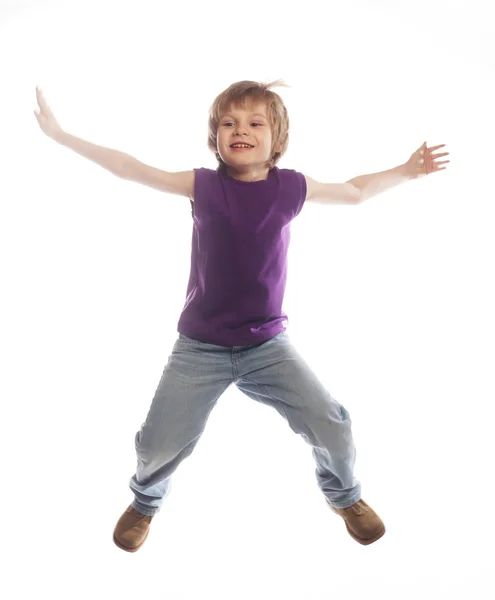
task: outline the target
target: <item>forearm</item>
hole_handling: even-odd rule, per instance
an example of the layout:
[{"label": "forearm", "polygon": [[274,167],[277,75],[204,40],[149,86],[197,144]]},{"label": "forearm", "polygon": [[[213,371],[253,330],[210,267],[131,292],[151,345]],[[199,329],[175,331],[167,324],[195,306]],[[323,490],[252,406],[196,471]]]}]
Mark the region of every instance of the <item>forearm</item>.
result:
[{"label": "forearm", "polygon": [[100,146],[64,132],[61,132],[53,138],[55,141],[97,164],[119,177],[123,176],[126,166],[136,159],[125,153],[112,149]]},{"label": "forearm", "polygon": [[405,165],[400,165],[396,167],[385,171],[359,176],[352,179],[347,182],[352,184],[360,190],[361,194],[361,202],[367,199],[403,183],[410,180],[410,177],[406,171]]}]

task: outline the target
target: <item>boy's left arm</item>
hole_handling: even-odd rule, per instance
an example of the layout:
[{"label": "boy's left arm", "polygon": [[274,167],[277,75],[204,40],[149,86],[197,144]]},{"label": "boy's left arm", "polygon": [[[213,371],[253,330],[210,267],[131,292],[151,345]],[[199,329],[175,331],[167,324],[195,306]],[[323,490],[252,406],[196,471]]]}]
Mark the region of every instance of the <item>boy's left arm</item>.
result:
[{"label": "boy's left arm", "polygon": [[352,179],[343,184],[323,184],[307,178],[308,184],[307,200],[323,204],[335,202],[354,204],[361,202],[400,184],[447,168],[438,166],[451,161],[445,161],[435,162],[440,158],[450,153],[446,152],[433,155],[434,151],[446,145],[444,144],[428,148],[426,142],[413,153],[407,162],[394,168],[381,172],[359,176]]},{"label": "boy's left arm", "polygon": [[359,176],[348,181],[360,190],[360,202],[365,200],[389,189],[412,179],[416,179],[434,172],[447,169],[439,166],[451,161],[446,161],[435,162],[437,159],[450,154],[445,152],[433,155],[434,151],[445,146],[444,144],[428,148],[426,142],[413,153],[407,162],[392,169],[373,174]]}]

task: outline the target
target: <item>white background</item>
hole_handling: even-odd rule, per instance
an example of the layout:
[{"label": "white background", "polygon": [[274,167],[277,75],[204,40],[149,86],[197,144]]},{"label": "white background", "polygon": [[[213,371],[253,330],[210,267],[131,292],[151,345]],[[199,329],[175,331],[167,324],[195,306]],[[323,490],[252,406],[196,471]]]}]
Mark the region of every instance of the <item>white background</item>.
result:
[{"label": "white background", "polygon": [[[1,545],[4,550],[0,593],[11,600],[39,597],[55,599],[117,598],[307,600],[494,598],[495,587],[487,569],[493,562],[493,455],[494,352],[493,229],[494,48],[489,2],[473,1],[231,2],[1,2],[0,44],[1,453]],[[276,412],[250,400],[233,385],[220,400],[195,451],[174,474],[173,490],[154,522],[147,542],[136,555],[121,551],[111,542],[114,525],[133,498],[127,484],[136,467],[134,436],[144,419],[175,339],[189,275],[192,219],[189,201],[119,179],[42,135],[34,116],[36,84],[41,86],[60,124],[72,134],[130,154],[168,172],[217,165],[206,144],[208,110],[215,97],[236,80],[272,81],[281,77],[292,87],[274,89],[285,100],[291,120],[290,147],[278,167],[295,169],[323,182],[336,182],[401,165],[424,142],[447,145],[449,168],[379,195],[358,206],[306,206],[293,224],[285,308],[289,316],[289,335],[331,392],[350,411],[357,450],[356,475],[362,484],[364,498],[384,520],[388,533],[371,547],[360,546],[347,533],[342,519],[329,510],[316,483],[311,449]]]}]

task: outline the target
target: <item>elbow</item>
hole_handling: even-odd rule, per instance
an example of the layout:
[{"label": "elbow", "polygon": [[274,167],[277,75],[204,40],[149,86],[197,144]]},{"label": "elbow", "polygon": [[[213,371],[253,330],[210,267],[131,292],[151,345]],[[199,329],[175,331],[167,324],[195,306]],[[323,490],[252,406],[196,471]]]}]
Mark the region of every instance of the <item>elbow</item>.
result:
[{"label": "elbow", "polygon": [[352,184],[349,184],[351,189],[350,188],[350,193],[351,203],[354,204],[359,204],[361,203],[363,199],[363,195],[361,189],[356,186]]},{"label": "elbow", "polygon": [[113,170],[114,175],[122,179],[127,180],[132,180],[134,176],[136,161],[133,157],[124,153],[119,153],[119,159],[116,164]]}]

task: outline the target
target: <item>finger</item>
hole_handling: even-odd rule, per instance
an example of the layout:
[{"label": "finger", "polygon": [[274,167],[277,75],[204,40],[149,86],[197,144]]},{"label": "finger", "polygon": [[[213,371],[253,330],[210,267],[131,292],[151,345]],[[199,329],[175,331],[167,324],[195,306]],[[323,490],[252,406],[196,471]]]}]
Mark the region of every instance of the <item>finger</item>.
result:
[{"label": "finger", "polygon": [[41,107],[45,107],[46,105],[46,101],[41,92],[39,92],[37,93],[37,97],[38,105]]},{"label": "finger", "polygon": [[447,144],[442,144],[440,145],[428,148],[429,151],[432,152],[440,148],[445,146]]},{"label": "finger", "polygon": [[40,96],[39,103],[43,113],[49,117],[53,117],[53,114],[47,102],[43,96]]},{"label": "finger", "polygon": [[38,96],[38,100],[40,104],[47,105],[47,102],[42,92],[39,92]]},{"label": "finger", "polygon": [[425,162],[424,169],[426,174],[428,174],[432,172],[433,163],[430,152],[425,152]]},{"label": "finger", "polygon": [[41,89],[37,89],[37,97],[38,101],[42,103],[46,103],[46,99],[44,94],[42,90]]}]

